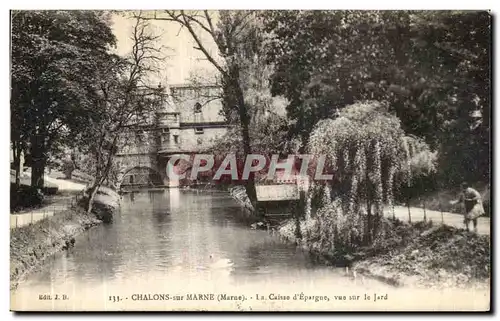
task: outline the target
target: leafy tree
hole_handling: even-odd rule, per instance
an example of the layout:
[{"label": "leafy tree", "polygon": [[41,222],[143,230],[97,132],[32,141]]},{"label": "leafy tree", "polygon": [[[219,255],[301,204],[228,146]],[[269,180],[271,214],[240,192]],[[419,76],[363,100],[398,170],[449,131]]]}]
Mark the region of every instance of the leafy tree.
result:
[{"label": "leafy tree", "polygon": [[[344,108],[336,119],[321,120],[312,131],[308,146],[309,152],[314,155],[326,155],[329,172],[333,173],[333,181],[327,181],[327,191],[323,207],[330,208],[318,212],[320,222],[333,237],[334,242],[345,244],[360,242],[370,243],[377,233],[385,204],[392,205],[394,201],[394,187],[411,182],[413,176],[426,176],[434,170],[434,160],[426,143],[406,136],[399,119],[390,113],[387,105],[373,101],[371,102],[359,102]],[[423,161],[424,157],[431,161]]]},{"label": "leafy tree", "polygon": [[[437,136],[441,151],[440,165],[445,181],[452,183],[462,180],[489,182],[490,146],[491,90],[491,15],[487,12],[461,11],[432,12],[422,12],[415,16],[415,32],[419,41],[416,52],[421,60],[420,66],[430,74],[442,75],[437,79],[434,92],[426,92],[426,101],[437,107],[437,112],[442,121],[439,125]],[[433,98],[441,91],[440,100]]]},{"label": "leafy tree", "polygon": [[[199,50],[203,55],[215,68],[219,74],[223,92],[223,107],[225,115],[230,122],[238,122],[241,132],[244,155],[252,154],[250,131],[251,119],[250,107],[245,96],[245,90],[242,79],[244,72],[249,70],[249,63],[257,52],[261,41],[256,13],[251,11],[220,11],[216,14],[208,11],[177,11],[167,10],[162,12],[154,12],[153,16],[144,19],[171,21],[179,24],[182,28],[186,28],[196,44],[195,49]],[[256,198],[255,185],[252,173],[245,185],[247,194],[253,202]],[[217,55],[210,52],[207,41],[211,41],[218,50]]]},{"label": "leafy tree", "polygon": [[12,132],[11,141],[17,156],[21,150],[29,149],[32,170],[31,185],[37,188],[43,187],[45,169],[49,152],[57,145],[71,138],[71,130],[76,130],[92,105],[94,82],[101,68],[111,57],[109,50],[115,43],[115,38],[111,31],[106,13],[90,11],[13,11],[12,17],[11,105]]},{"label": "leafy tree", "polygon": [[490,49],[490,16],[485,12],[460,11],[271,11],[263,13],[264,24],[270,39],[267,52],[269,62],[275,64],[275,71],[272,77],[272,93],[285,96],[288,100],[288,116],[295,121],[290,128],[291,133],[300,137],[304,148],[314,125],[318,120],[335,116],[341,108],[360,100],[371,99],[389,102],[389,106],[401,120],[403,129],[409,134],[424,138],[432,147],[440,149],[441,174],[445,181],[454,181],[471,173],[478,179],[487,180],[489,171],[489,153],[490,83],[489,79]]},{"label": "leafy tree", "polygon": [[[244,62],[245,69],[240,78],[245,98],[251,118],[251,122],[249,130],[250,134],[250,139],[252,152],[262,155],[280,154],[284,156],[288,154],[298,152],[294,141],[289,139],[287,132],[288,128],[288,120],[286,117],[286,100],[279,96],[272,96],[270,90],[270,76],[273,71],[272,66],[266,64],[262,50],[252,57],[250,57]],[[243,159],[245,156],[242,139],[240,126],[236,126],[236,128],[232,130],[221,139],[216,142],[215,148],[219,154],[236,153]]]}]

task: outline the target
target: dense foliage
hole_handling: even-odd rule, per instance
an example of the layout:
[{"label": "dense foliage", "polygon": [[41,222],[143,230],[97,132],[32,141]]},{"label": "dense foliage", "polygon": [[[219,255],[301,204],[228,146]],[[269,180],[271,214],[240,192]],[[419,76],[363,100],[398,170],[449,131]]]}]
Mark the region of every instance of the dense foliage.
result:
[{"label": "dense foliage", "polygon": [[370,242],[378,232],[378,227],[386,204],[392,205],[394,201],[394,188],[411,184],[415,178],[432,174],[435,164],[435,158],[426,143],[407,137],[401,127],[400,120],[389,112],[388,106],[375,102],[365,102],[351,105],[341,110],[337,118],[319,121],[313,130],[309,139],[308,150],[312,155],[326,155],[328,169],[333,175],[333,179],[322,185],[317,185],[311,193],[321,193],[321,207],[312,218],[316,220],[318,232],[322,239],[336,242],[338,246],[354,246]]},{"label": "dense foliage", "polygon": [[[163,20],[176,23],[189,32],[196,47],[218,72],[217,79],[222,88],[223,113],[234,128],[215,147],[219,154],[235,152],[245,155],[252,152],[267,155],[278,153],[282,155],[307,151],[329,153],[331,170],[336,173],[331,194],[339,195],[351,201],[342,200],[343,212],[353,212],[362,199],[371,201],[379,214],[382,202],[391,204],[394,198],[405,200],[425,194],[439,185],[452,185],[461,180],[489,182],[490,92],[490,16],[485,12],[453,11],[180,11],[132,13],[137,22],[131,39],[136,43],[128,57],[119,57],[110,52],[116,41],[110,27],[110,15],[104,12],[86,11],[28,11],[12,12],[12,61],[11,138],[15,163],[19,163],[20,151],[29,151],[28,163],[33,167],[32,186],[43,186],[43,172],[51,158],[78,142],[90,173],[100,182],[113,173],[112,160],[123,137],[122,132],[148,121],[139,117],[154,109],[156,96],[163,90],[146,84],[160,51],[153,45],[158,36],[147,32],[147,20]],[[246,189],[250,196],[255,193],[251,178]],[[65,166],[69,173],[74,164],[70,159]],[[218,48],[215,53],[208,49],[214,45]],[[345,195],[357,195],[358,201]]]},{"label": "dense foliage", "polygon": [[137,17],[131,35],[132,51],[122,58],[112,52],[116,40],[111,28],[111,16],[109,12],[83,11],[13,11],[12,76],[12,88],[11,111],[12,118],[11,135],[15,166],[19,176],[19,156],[22,151],[27,152],[32,170],[32,187],[41,189],[44,184],[43,178],[46,166],[55,159],[64,164],[64,170],[69,174],[80,164],[83,170],[93,177],[88,205],[90,210],[93,194],[112,173],[115,156],[121,144],[123,133],[144,125],[158,103],[158,98],[163,89],[149,86],[148,79],[155,72],[161,57],[160,49],[155,42],[159,36],[151,34],[147,23]]},{"label": "dense foliage", "polygon": [[268,61],[276,66],[272,79],[272,92],[286,97],[289,101],[288,116],[295,121],[290,130],[293,134],[300,136],[305,147],[311,131],[318,120],[335,116],[339,109],[356,101],[369,99],[389,102],[390,109],[401,119],[403,129],[406,133],[421,137],[432,147],[440,150],[439,171],[441,179],[445,184],[452,184],[460,180],[489,181],[490,93],[491,17],[487,12],[459,11],[268,11],[263,14],[267,33],[271,39],[267,48]]},{"label": "dense foliage", "polygon": [[87,114],[93,110],[92,100],[95,96],[96,80],[102,65],[114,57],[109,50],[115,43],[115,36],[112,34],[107,15],[101,12],[87,11],[16,11],[12,13],[11,109],[11,140],[15,158],[13,162],[18,163],[20,151],[29,151],[32,170],[32,186],[43,188],[43,175],[49,154],[62,143],[71,144],[71,132],[84,130]]}]

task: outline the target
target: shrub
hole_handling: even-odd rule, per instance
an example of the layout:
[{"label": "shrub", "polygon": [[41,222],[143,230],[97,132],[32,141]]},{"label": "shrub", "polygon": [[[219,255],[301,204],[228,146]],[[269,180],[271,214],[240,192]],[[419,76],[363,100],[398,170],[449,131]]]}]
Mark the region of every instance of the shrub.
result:
[{"label": "shrub", "polygon": [[30,186],[22,185],[16,190],[15,185],[11,184],[10,195],[10,203],[11,211],[16,211],[25,208],[39,207],[43,202],[44,196],[41,190],[34,188]]}]

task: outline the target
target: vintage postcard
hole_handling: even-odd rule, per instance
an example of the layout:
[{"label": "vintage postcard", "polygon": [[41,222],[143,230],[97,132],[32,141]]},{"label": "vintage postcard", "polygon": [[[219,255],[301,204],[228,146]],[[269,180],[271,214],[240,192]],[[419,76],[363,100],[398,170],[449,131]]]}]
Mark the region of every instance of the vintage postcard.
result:
[{"label": "vintage postcard", "polygon": [[18,311],[489,311],[491,286],[490,159],[492,17],[489,11],[473,11],[217,10],[93,11],[89,10],[11,10],[10,83],[10,309]]}]

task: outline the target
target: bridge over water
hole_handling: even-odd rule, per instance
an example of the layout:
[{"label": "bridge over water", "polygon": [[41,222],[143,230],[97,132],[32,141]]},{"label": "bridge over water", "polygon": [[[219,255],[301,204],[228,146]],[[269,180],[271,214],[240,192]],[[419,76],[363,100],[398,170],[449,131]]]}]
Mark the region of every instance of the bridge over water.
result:
[{"label": "bridge over water", "polygon": [[140,187],[172,187],[179,186],[180,182],[169,180],[167,173],[167,163],[173,155],[194,153],[209,149],[217,139],[225,134],[229,126],[220,112],[222,105],[220,99],[212,98],[219,95],[220,87],[212,85],[195,86],[187,85],[171,85],[166,88],[166,93],[160,100],[160,107],[154,114],[149,116],[147,124],[130,131],[123,139],[123,146],[118,154],[120,187],[124,190]]}]

